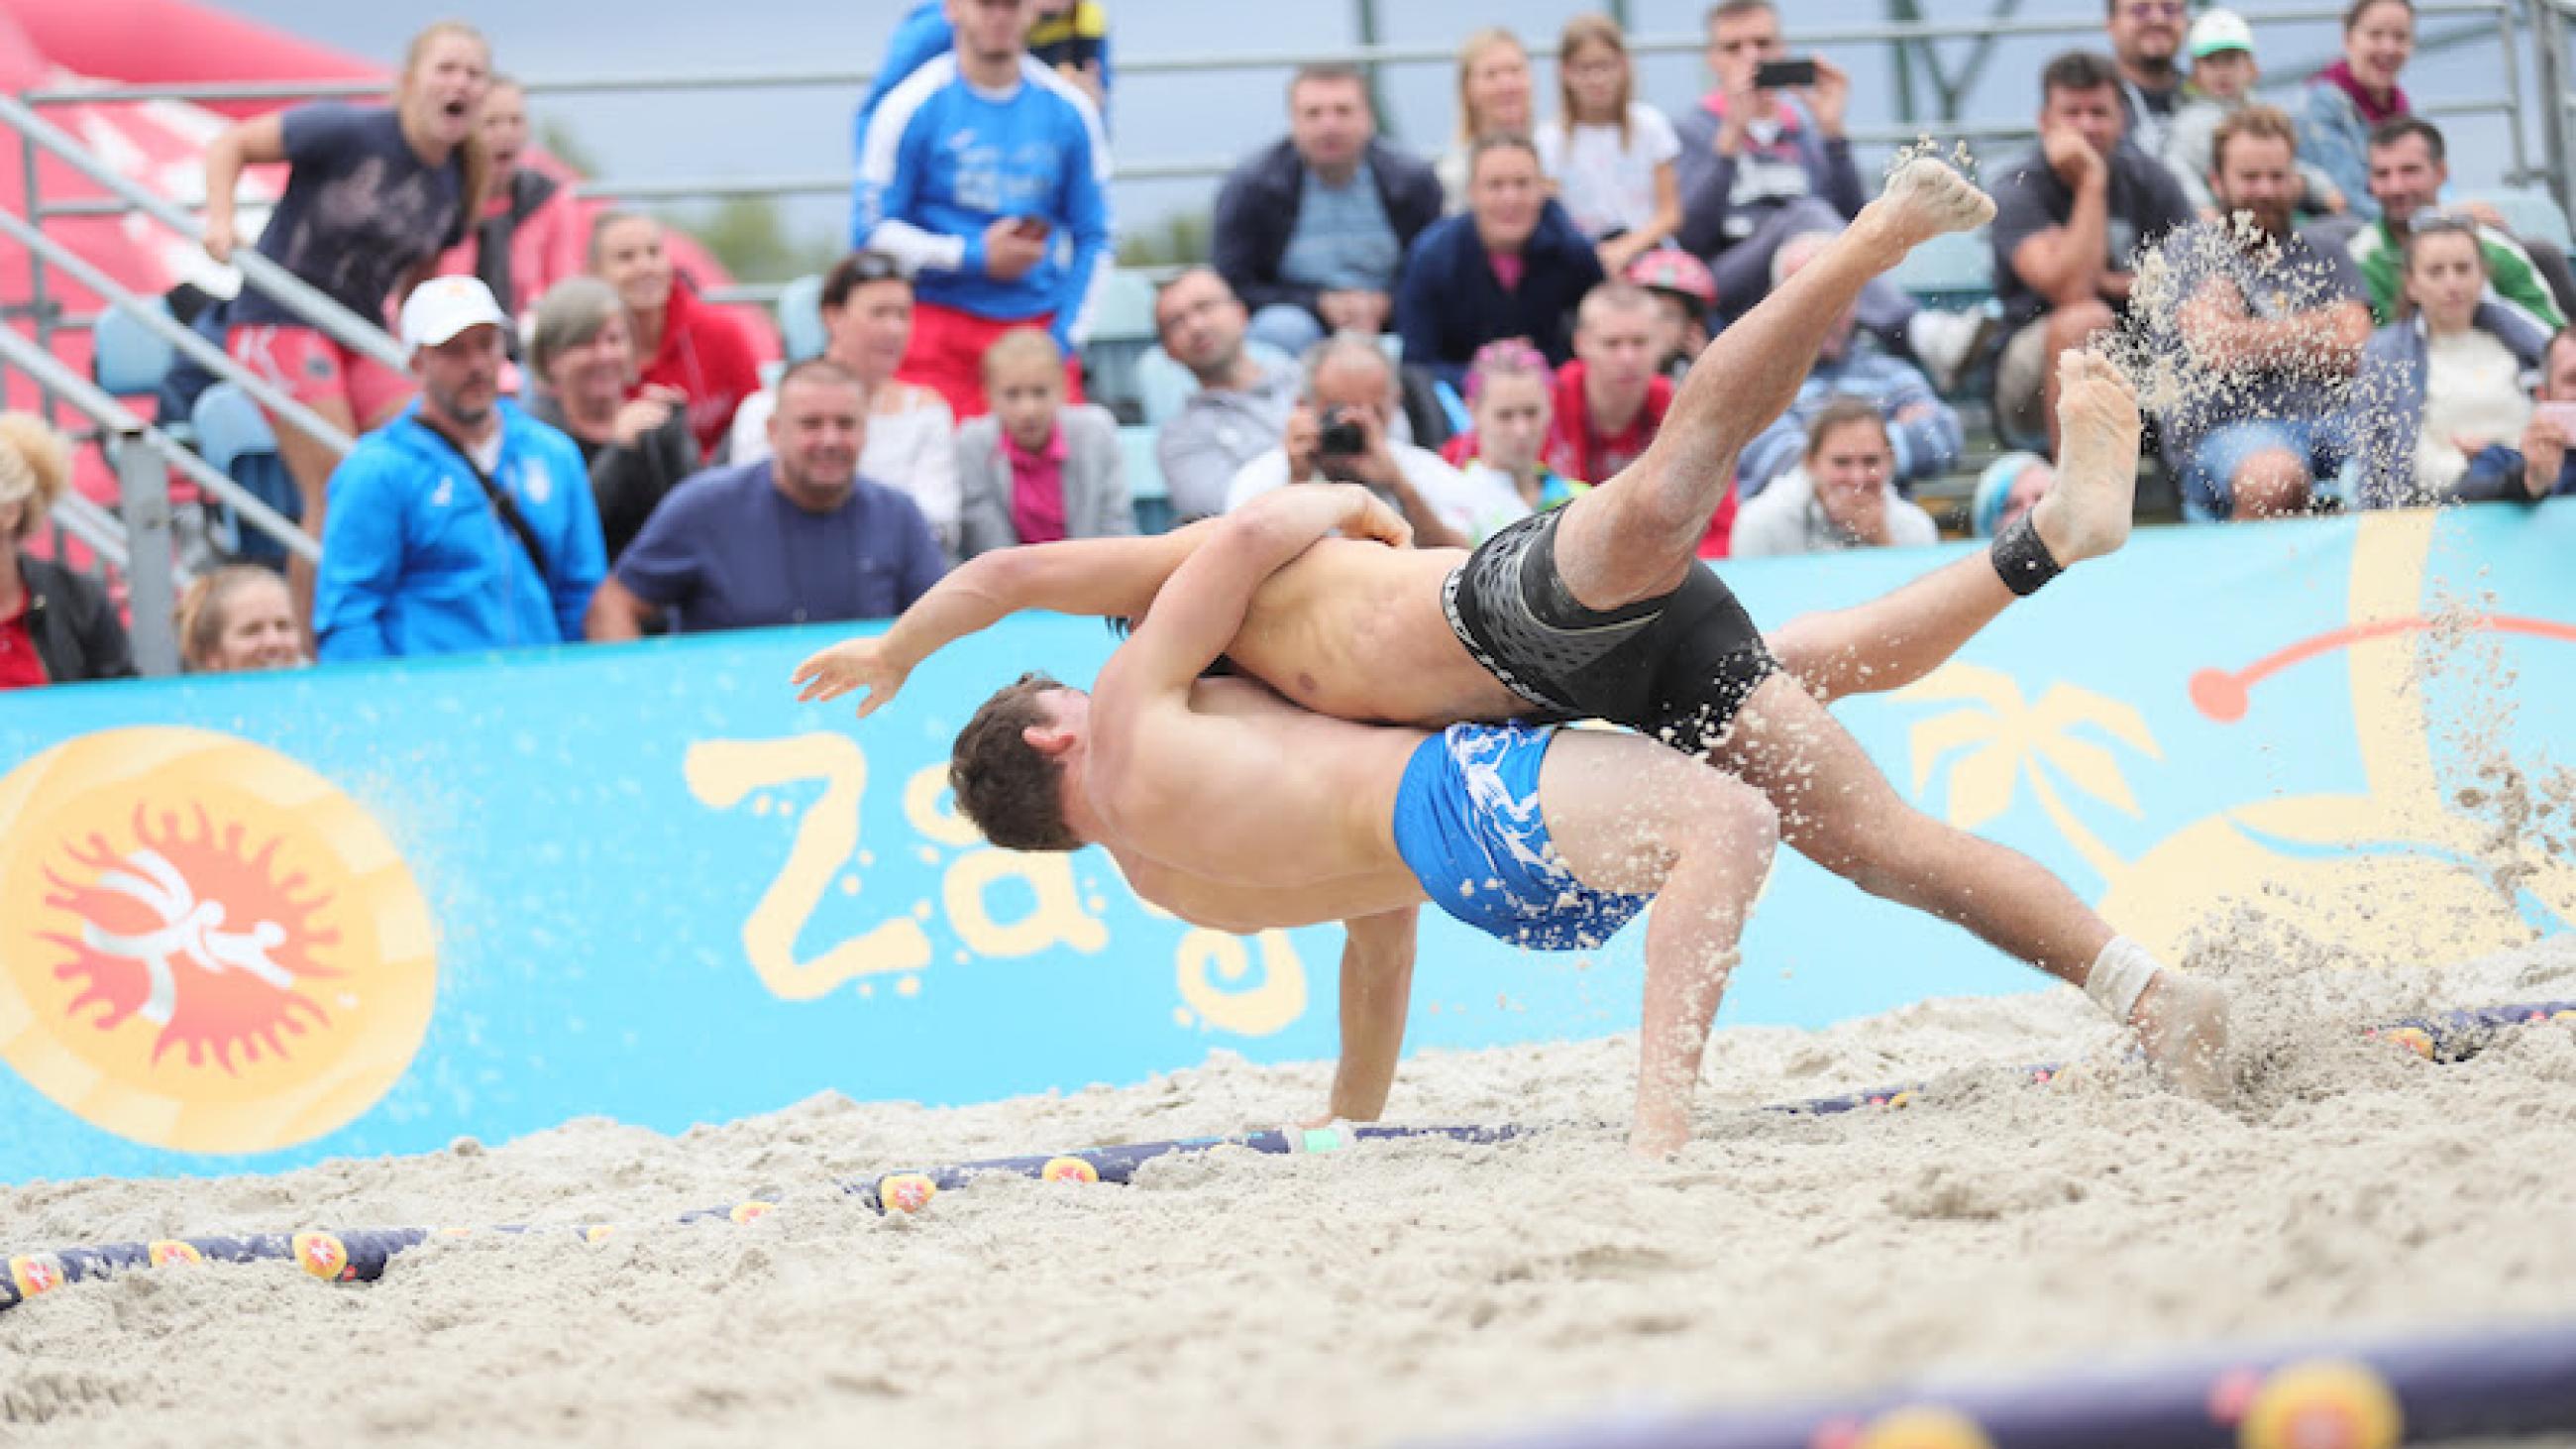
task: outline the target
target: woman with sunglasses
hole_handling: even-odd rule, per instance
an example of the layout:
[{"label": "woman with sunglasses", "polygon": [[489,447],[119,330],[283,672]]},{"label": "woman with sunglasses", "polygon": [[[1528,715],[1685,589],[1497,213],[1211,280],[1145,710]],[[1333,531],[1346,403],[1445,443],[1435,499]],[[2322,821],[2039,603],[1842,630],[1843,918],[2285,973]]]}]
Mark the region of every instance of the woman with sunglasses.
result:
[{"label": "woman with sunglasses", "polygon": [[[860,475],[905,492],[920,507],[946,554],[956,558],[959,541],[960,493],[954,444],[956,421],[948,404],[936,390],[895,379],[912,332],[914,292],[899,264],[885,253],[863,250],[845,257],[826,277],[819,306],[827,337],[823,355],[845,367],[861,381],[867,413]],[[729,442],[729,461],[738,466],[770,456],[767,426],[776,404],[775,389],[764,389],[745,401],[736,417]]]}]

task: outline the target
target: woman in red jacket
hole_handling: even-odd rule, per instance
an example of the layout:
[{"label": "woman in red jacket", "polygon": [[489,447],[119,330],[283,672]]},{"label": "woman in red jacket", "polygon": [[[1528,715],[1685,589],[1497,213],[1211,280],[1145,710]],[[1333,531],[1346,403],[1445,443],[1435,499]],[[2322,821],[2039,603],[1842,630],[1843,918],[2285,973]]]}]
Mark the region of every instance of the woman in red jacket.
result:
[{"label": "woman in red jacket", "polygon": [[740,404],[761,387],[756,355],[749,334],[737,319],[698,300],[691,288],[675,277],[659,221],[636,213],[610,211],[598,216],[591,235],[591,271],[615,288],[626,308],[635,352],[644,361],[637,387],[659,385],[675,389],[685,397],[690,429],[702,457],[716,458]]}]

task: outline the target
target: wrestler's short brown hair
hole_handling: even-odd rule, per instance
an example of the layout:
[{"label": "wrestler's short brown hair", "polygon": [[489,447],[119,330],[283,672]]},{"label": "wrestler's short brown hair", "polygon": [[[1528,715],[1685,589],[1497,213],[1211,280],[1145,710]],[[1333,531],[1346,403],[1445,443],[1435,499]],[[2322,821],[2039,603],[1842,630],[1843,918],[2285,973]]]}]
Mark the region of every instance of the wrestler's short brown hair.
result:
[{"label": "wrestler's short brown hair", "polygon": [[1013,850],[1035,852],[1070,852],[1084,845],[1065,819],[1061,795],[1063,771],[1060,762],[1033,747],[1023,732],[1052,723],[1039,698],[1045,691],[1064,687],[1055,678],[1033,671],[991,695],[955,738],[949,777],[958,808],[994,845]]}]

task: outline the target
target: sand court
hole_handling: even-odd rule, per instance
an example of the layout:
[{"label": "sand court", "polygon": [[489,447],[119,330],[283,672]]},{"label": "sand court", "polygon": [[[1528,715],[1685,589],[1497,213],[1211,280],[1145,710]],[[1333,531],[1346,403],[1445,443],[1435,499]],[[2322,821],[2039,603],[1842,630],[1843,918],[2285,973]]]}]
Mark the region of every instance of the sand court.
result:
[{"label": "sand court", "polygon": [[[0,1441],[33,1444],[835,1443],[887,1435],[994,1444],[1398,1444],[1582,1421],[1610,1409],[1761,1403],[1906,1379],[2116,1365],[2213,1342],[2486,1326],[2565,1315],[2576,1252],[2564,1185],[2576,1177],[2576,1031],[2546,1025],[2508,1032],[2470,1061],[2439,1066],[2350,1026],[2431,1006],[2576,997],[2576,952],[2561,942],[2443,972],[2294,976],[2250,985],[2252,1034],[2269,1065],[2243,1108],[2222,1112],[2155,1089],[2076,992],[1935,1002],[1825,1030],[1721,1029],[1693,1144],[1667,1167],[1636,1163],[1609,1124],[1622,1117],[1634,1038],[1426,1057],[1407,1064],[1396,1121],[1522,1123],[1547,1129],[1494,1146],[1414,1140],[1301,1158],[1225,1150],[1150,1162],[1127,1188],[987,1178],[912,1215],[883,1215],[825,1185],[903,1166],[1106,1142],[1245,1131],[1319,1096],[1325,1064],[1261,1067],[1225,1057],[1142,1084],[939,1110],[820,1097],[781,1112],[672,1136],[583,1121],[513,1143],[235,1180],[32,1184],[0,1195],[0,1242],[10,1250],[202,1232],[400,1224],[620,1224],[601,1242],[563,1233],[441,1239],[401,1256],[378,1284],[323,1284],[282,1262],[152,1271],[68,1286],[0,1317]],[[1768,1101],[1908,1080],[1929,1083],[1906,1108],[1810,1118],[1751,1110]],[[781,1204],[754,1224],[671,1225],[679,1212],[754,1197]],[[2014,1067],[2052,1058],[2074,1068],[2037,1089]]]}]

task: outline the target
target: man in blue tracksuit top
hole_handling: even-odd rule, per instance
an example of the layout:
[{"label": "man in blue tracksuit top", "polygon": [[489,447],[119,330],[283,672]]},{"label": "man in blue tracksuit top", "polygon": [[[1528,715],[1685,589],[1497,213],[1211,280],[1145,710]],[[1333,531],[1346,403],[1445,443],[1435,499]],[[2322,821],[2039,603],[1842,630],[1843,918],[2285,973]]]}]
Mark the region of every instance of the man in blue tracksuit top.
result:
[{"label": "man in blue tracksuit top", "polygon": [[547,645],[581,639],[584,609],[607,569],[600,525],[582,457],[572,440],[497,397],[507,318],[482,282],[470,277],[442,277],[421,285],[405,303],[398,328],[422,385],[420,400],[391,424],[361,439],[331,476],[314,602],[318,657],[325,662]]},{"label": "man in blue tracksuit top", "polygon": [[[863,146],[868,123],[884,97],[925,63],[952,50],[954,32],[946,13],[946,0],[919,0],[897,24],[854,120],[854,141]],[[1081,63],[1079,51],[1087,40],[1095,53],[1088,57],[1096,67],[1095,84],[1104,123],[1110,118],[1106,95],[1114,77],[1108,41],[1097,4],[1066,5],[1053,25],[1042,15],[1036,17],[1031,54],[1062,74]],[[1042,33],[1050,29],[1074,32],[1074,41],[1050,46]],[[854,249],[866,245],[863,233],[853,238]]]},{"label": "man in blue tracksuit top", "polygon": [[961,420],[987,412],[979,378],[982,353],[1002,332],[1021,325],[1047,328],[1070,359],[1088,334],[1088,298],[1110,246],[1109,157],[1097,112],[1080,89],[1025,53],[1024,39],[1031,0],[947,0],[955,49],[923,64],[888,93],[869,120],[861,148],[854,233],[863,246],[893,255],[915,272],[917,300],[913,332],[899,378],[939,390]]}]

